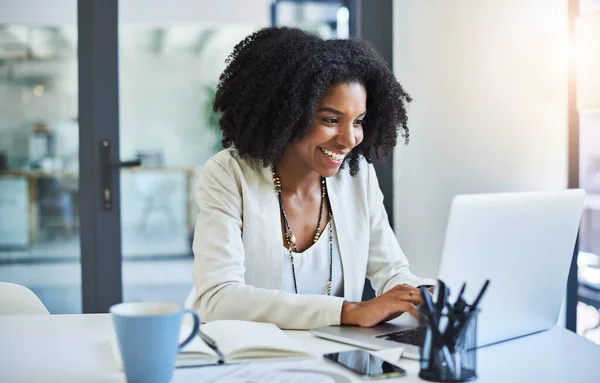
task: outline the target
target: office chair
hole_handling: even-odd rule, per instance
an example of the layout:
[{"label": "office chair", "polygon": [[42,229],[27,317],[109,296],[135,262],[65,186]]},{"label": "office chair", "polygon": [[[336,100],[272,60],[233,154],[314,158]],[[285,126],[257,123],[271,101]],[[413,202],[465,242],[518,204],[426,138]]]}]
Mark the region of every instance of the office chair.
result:
[{"label": "office chair", "polygon": [[0,315],[48,315],[49,312],[39,298],[30,290],[24,286],[12,283],[0,282]]}]

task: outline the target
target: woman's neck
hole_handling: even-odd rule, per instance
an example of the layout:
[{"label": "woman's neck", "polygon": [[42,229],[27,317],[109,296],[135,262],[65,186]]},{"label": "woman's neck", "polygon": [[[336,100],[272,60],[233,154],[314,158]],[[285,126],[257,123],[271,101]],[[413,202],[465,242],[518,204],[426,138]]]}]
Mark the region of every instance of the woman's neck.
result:
[{"label": "woman's neck", "polygon": [[312,192],[316,188],[320,188],[320,182],[321,176],[302,161],[296,156],[286,154],[275,164],[276,170],[281,180],[282,191],[283,190],[288,193],[295,194],[304,194]]}]

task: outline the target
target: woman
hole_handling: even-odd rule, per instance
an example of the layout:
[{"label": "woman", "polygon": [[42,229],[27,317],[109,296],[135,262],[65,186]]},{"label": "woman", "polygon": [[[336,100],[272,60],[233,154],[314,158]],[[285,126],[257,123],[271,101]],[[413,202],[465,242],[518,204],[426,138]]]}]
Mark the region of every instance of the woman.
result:
[{"label": "woman", "polygon": [[[267,28],[252,34],[235,47],[220,78],[214,108],[219,114],[225,149],[207,162],[199,184],[197,199],[200,210],[193,248],[195,252],[193,306],[205,321],[236,319],[270,322],[287,329],[308,329],[327,325],[346,324],[372,326],[407,312],[417,317],[416,305],[420,303],[419,285],[433,285],[433,281],[420,279],[410,273],[407,262],[389,225],[377,179],[371,163],[373,151],[382,159],[391,153],[396,143],[399,126],[405,141],[409,141],[405,105],[410,99],[381,58],[366,42],[355,40],[328,40],[291,28]],[[365,276],[369,278],[377,294],[376,298],[360,304]]]}]

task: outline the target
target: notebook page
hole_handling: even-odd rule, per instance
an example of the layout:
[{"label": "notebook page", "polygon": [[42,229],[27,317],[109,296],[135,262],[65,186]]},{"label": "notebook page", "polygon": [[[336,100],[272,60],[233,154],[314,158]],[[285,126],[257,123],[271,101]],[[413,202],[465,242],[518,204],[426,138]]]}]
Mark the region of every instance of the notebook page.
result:
[{"label": "notebook page", "polygon": [[219,347],[226,356],[231,359],[252,358],[297,357],[310,356],[300,345],[276,326],[272,324],[246,321],[226,320],[222,320],[208,323],[202,326],[202,330],[216,341]]},{"label": "notebook page", "polygon": [[[206,354],[211,357],[216,359],[217,357],[213,350],[205,344],[199,336],[195,336],[180,352],[180,356],[185,353],[186,358],[190,358],[186,355],[190,354],[191,355],[200,353],[202,354]],[[179,339],[180,343],[184,341],[191,333],[192,327],[187,325],[182,325],[180,330]]]}]

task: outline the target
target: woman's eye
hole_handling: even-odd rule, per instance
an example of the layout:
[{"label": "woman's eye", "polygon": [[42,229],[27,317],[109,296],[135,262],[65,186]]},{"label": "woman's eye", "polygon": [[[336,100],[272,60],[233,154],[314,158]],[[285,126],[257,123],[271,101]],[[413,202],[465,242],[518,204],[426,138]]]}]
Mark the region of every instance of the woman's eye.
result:
[{"label": "woman's eye", "polygon": [[364,120],[362,119],[358,119],[360,120],[357,120],[353,123],[356,125],[361,125],[361,127],[364,123]]},{"label": "woman's eye", "polygon": [[338,119],[336,118],[323,118],[323,121],[326,123],[330,124],[334,124],[338,122]]}]

